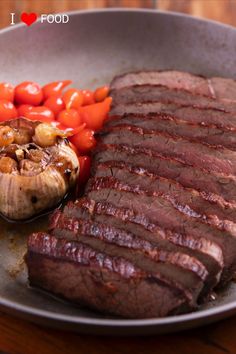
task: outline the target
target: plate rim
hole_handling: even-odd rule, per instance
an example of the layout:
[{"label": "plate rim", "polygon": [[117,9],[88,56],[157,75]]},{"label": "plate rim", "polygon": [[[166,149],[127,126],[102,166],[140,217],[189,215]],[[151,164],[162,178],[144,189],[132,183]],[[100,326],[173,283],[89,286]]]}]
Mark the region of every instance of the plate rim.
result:
[{"label": "plate rim", "polygon": [[210,309],[198,310],[192,312],[180,315],[161,317],[157,318],[139,319],[121,319],[115,318],[109,319],[93,317],[88,318],[83,316],[73,316],[40,309],[30,306],[18,303],[11,300],[8,300],[0,297],[0,307],[10,311],[11,310],[19,314],[25,314],[27,315],[55,321],[56,320],[62,323],[66,322],[71,324],[86,325],[116,327],[124,327],[157,326],[167,325],[171,324],[186,323],[199,320],[203,318],[207,318],[209,320],[217,316],[217,315],[230,313],[232,310],[236,310],[236,300],[230,303],[209,308]]},{"label": "plate rim", "polygon": [[[61,12],[56,13],[59,14],[66,14],[70,16],[84,15],[88,14],[105,13],[143,13],[161,15],[169,17],[179,17],[196,22],[201,22],[207,24],[211,24],[235,31],[236,29],[234,26],[210,19],[202,18],[198,16],[193,16],[188,14],[172,11],[167,11],[155,9],[149,9],[122,7],[116,7],[112,8],[101,8],[76,10]],[[22,28],[28,28],[23,22],[17,22],[16,24],[5,27],[0,30],[0,35],[11,31],[17,29]],[[38,18],[33,25],[34,26],[40,24],[40,18]],[[56,25],[61,25],[59,24],[53,24]]]}]

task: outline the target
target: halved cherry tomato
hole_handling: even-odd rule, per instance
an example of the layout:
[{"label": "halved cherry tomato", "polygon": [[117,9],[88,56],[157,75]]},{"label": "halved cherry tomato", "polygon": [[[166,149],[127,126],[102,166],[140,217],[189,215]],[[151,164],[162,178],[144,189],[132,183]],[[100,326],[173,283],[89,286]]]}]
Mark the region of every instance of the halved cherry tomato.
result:
[{"label": "halved cherry tomato", "polygon": [[63,100],[66,106],[66,110],[67,109],[73,108],[76,109],[82,105],[83,103],[83,96],[82,92],[77,89],[70,88],[72,89],[68,89],[63,95]]},{"label": "halved cherry tomato", "polygon": [[58,115],[57,120],[63,125],[67,127],[75,128],[81,124],[82,122],[81,118],[77,110],[70,108],[72,109],[68,109],[61,111]]},{"label": "halved cherry tomato", "polygon": [[29,107],[28,111],[25,112],[24,117],[30,119],[30,120],[46,122],[50,123],[51,122],[54,120],[54,115],[52,111],[47,107],[43,106],[39,106],[37,107],[33,107],[30,109]]},{"label": "halved cherry tomato", "polygon": [[15,87],[15,102],[19,104],[29,104],[35,106],[39,105],[42,101],[43,97],[43,93],[41,88],[37,83],[29,81],[25,81]]},{"label": "halved cherry tomato", "polygon": [[11,102],[13,102],[14,98],[14,89],[13,85],[12,85],[9,83],[2,82],[4,83],[0,83],[0,99],[5,99]]},{"label": "halved cherry tomato", "polygon": [[[57,121],[52,121],[51,124],[52,126],[61,130],[64,131],[69,128],[67,127],[66,127],[59,122]],[[72,131],[72,128],[71,129]]]},{"label": "halved cherry tomato", "polygon": [[30,111],[33,107],[32,105],[24,104],[23,105],[19,105],[17,108],[19,118],[20,116],[25,117],[25,114]]},{"label": "halved cherry tomato", "polygon": [[81,91],[83,95],[83,106],[89,105],[95,103],[94,96],[93,92],[89,90],[83,90]]},{"label": "halved cherry tomato", "polygon": [[109,87],[107,86],[102,86],[104,87],[100,87],[95,90],[94,94],[94,98],[96,102],[101,102],[105,100],[105,99],[108,95],[109,91]]},{"label": "halved cherry tomato", "polygon": [[96,143],[96,141],[94,137],[94,131],[90,129],[85,128],[85,129],[69,138],[69,139],[76,147],[81,153],[86,153],[90,150],[95,147]]},{"label": "halved cherry tomato", "polygon": [[0,121],[4,121],[16,118],[18,115],[17,109],[15,107],[12,102],[8,101],[4,99],[1,99],[0,102]]},{"label": "halved cherry tomato", "polygon": [[73,81],[69,80],[66,80],[62,81],[58,81],[52,82],[44,86],[43,85],[42,91],[43,89],[44,100],[45,100],[49,97],[55,94],[61,94],[64,87],[68,86]]},{"label": "halved cherry tomato", "polygon": [[67,127],[59,122],[58,121],[54,121],[50,123],[52,124],[51,125],[65,132],[66,136],[69,137],[70,137],[76,134],[84,129],[85,129],[86,125],[87,124],[83,123],[75,128]]},{"label": "halved cherry tomato", "polygon": [[90,177],[91,159],[89,156],[79,156],[79,162],[80,168],[78,180],[78,184],[81,185],[85,184],[89,178]]},{"label": "halved cherry tomato", "polygon": [[101,102],[82,107],[81,106],[78,110],[79,114],[81,115],[82,121],[86,123],[86,127],[88,128],[96,131],[102,128],[103,123],[107,116],[109,112],[112,100],[112,98],[111,97],[107,97],[103,102]]},{"label": "halved cherry tomato", "polygon": [[80,132],[85,129],[86,125],[87,124],[83,123],[82,124],[76,127],[77,128],[73,128],[67,127],[65,130],[65,131],[67,135],[67,137],[73,136],[74,135]]},{"label": "halved cherry tomato", "polygon": [[53,112],[56,117],[59,113],[61,111],[66,108],[65,107],[64,101],[63,101],[61,96],[55,94],[55,95],[48,97],[44,103],[44,106],[48,107]]}]

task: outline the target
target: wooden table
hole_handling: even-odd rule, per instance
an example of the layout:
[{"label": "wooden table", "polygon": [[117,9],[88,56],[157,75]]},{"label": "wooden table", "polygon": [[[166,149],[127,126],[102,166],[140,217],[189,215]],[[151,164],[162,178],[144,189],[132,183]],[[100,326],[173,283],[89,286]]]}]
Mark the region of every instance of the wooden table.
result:
[{"label": "wooden table", "polygon": [[[64,332],[41,327],[5,314],[0,313],[0,353],[23,354],[100,354],[146,354],[150,353],[167,354],[209,354],[236,353],[236,317],[202,328],[185,332],[175,334],[140,338],[114,338],[79,335],[74,333]],[[30,12],[45,13],[59,12],[73,10],[80,8],[105,7],[116,7],[120,6],[135,7],[158,8],[164,10],[169,10],[183,12],[202,17],[206,17],[234,25],[236,25],[236,0],[30,0],[0,0],[0,28],[9,25],[9,12],[15,12],[18,19],[22,11]]]},{"label": "wooden table", "polygon": [[135,337],[131,338],[119,337],[102,337],[83,335],[44,328],[38,326],[16,318],[0,313],[0,354],[4,353],[19,354],[120,354],[213,354],[236,353],[236,337],[235,333],[236,323],[236,317],[205,327],[180,333],[166,335],[147,337]]}]

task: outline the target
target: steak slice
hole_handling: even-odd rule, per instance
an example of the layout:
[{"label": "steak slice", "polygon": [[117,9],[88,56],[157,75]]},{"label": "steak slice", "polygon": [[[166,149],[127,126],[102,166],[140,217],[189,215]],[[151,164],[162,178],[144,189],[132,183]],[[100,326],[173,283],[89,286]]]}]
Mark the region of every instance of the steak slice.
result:
[{"label": "steak slice", "polygon": [[170,281],[177,284],[178,287],[183,290],[191,303],[196,303],[205,281],[206,283],[207,295],[214,284],[212,284],[212,277],[210,277],[206,268],[199,260],[186,254],[178,252],[171,252],[161,248],[157,247],[151,243],[136,236],[133,233],[104,224],[88,220],[73,218],[68,218],[61,214],[57,216],[57,223],[52,232],[53,236],[75,240],[95,248],[111,256],[122,257],[141,269],[146,271],[158,273]]},{"label": "steak slice", "polygon": [[236,222],[236,206],[226,207],[221,204],[217,204],[208,199],[206,193],[197,191],[193,189],[184,187],[179,183],[173,180],[156,175],[141,167],[137,166],[133,166],[123,162],[115,161],[107,161],[109,162],[98,164],[96,167],[95,177],[113,177],[132,186],[138,185],[143,189],[154,193],[157,191],[164,194],[173,196],[183,207],[186,210],[192,211],[192,213],[195,217],[208,220],[209,223],[221,224],[223,220],[228,220]]},{"label": "steak slice", "polygon": [[166,157],[174,158],[190,166],[204,169],[212,173],[223,173],[227,175],[235,175],[236,171],[236,152],[223,148],[217,148],[213,146],[206,145],[188,140],[180,137],[176,137],[156,131],[140,128],[139,127],[122,125],[118,127],[112,127],[105,129],[99,134],[100,140],[103,144],[116,144],[127,145],[135,148],[141,146],[145,148],[161,154]]},{"label": "steak slice", "polygon": [[213,225],[205,224],[202,220],[194,218],[190,212],[183,209],[181,205],[177,204],[171,197],[167,198],[156,193],[149,193],[143,190],[138,186],[133,187],[119,181],[114,178],[109,177],[90,179],[86,189],[87,194],[89,198],[97,202],[103,200],[118,206],[132,209],[136,212],[145,214],[153,223],[157,222],[162,226],[176,232],[198,235],[200,237],[206,237],[219,245],[222,249],[225,265],[222,274],[222,282],[228,281],[236,267],[235,255],[236,249],[236,232],[234,224],[226,222],[219,228]]},{"label": "steak slice", "polygon": [[173,116],[177,119],[181,119],[191,123],[200,124],[204,126],[212,126],[213,124],[217,127],[226,131],[236,129],[236,115],[227,112],[223,112],[219,110],[215,109],[209,109],[193,107],[189,106],[185,104],[180,105],[175,103],[169,103],[158,101],[154,102],[151,102],[120,104],[113,106],[110,115],[121,115],[133,113],[134,114],[141,114],[156,113],[169,115]]},{"label": "steak slice", "polygon": [[233,176],[227,176],[221,173],[217,174],[211,174],[203,169],[198,168],[194,168],[172,158],[161,155],[150,150],[139,147],[134,149],[126,145],[100,144],[94,152],[93,171],[95,171],[98,163],[110,161],[118,161],[125,162],[134,166],[142,167],[146,169],[150,172],[157,175],[175,180],[186,187],[193,188],[204,193],[206,198],[214,203],[219,203],[228,207],[235,205],[236,195],[236,178]]},{"label": "steak slice", "polygon": [[206,143],[212,145],[224,146],[225,147],[232,150],[236,150],[236,131],[229,130],[225,131],[213,125],[204,126],[199,123],[197,124],[186,121],[167,114],[159,113],[154,114],[150,113],[146,115],[142,114],[126,114],[123,116],[115,116],[111,117],[106,123],[106,127],[121,127],[125,125],[128,126],[134,126],[150,130],[156,130],[160,132],[169,134],[173,136],[181,137],[189,139],[195,141]]},{"label": "steak slice", "polygon": [[[99,215],[91,215],[83,209],[78,209],[76,213],[78,217],[68,217],[58,212],[54,213],[50,227],[54,236],[76,240],[90,245],[104,251],[109,254],[117,256],[118,254],[143,269],[149,265],[151,270],[155,270],[164,276],[177,282],[189,290],[191,290],[191,301],[197,301],[197,296],[201,288],[201,299],[208,295],[210,290],[219,282],[222,267],[210,257],[204,257],[201,253],[184,248],[160,238],[159,235],[148,237],[149,232],[144,230],[145,236],[125,230],[122,224],[118,225],[113,225],[111,219],[109,222],[99,221]],[[155,263],[147,261],[147,257]],[[111,246],[104,246],[104,242]],[[206,260],[206,266],[202,262]],[[101,243],[97,239],[104,241]],[[114,247],[116,245],[120,247]]]},{"label": "steak slice", "polygon": [[220,110],[224,112],[236,113],[236,101],[229,101],[225,100],[219,101],[212,98],[194,94],[185,90],[171,89],[165,86],[159,85],[135,85],[133,86],[126,87],[116,90],[112,90],[110,94],[113,100],[111,105],[114,107],[118,104],[153,102],[158,101],[166,103],[172,103],[197,107],[202,108],[210,108]]},{"label": "steak slice", "polygon": [[28,240],[28,251],[26,257],[26,262],[28,267],[30,284],[44,289],[74,302],[106,313],[110,313],[129,318],[139,318],[162,317],[167,315],[185,312],[191,309],[182,290],[178,289],[175,284],[172,284],[154,272],[150,273],[142,270],[121,257],[113,257],[108,255],[82,243],[63,239],[58,239],[51,235],[43,233],[37,233],[30,236]]},{"label": "steak slice", "polygon": [[149,84],[150,85],[163,85],[173,89],[183,89],[190,92],[203,95],[213,97],[214,99],[215,95],[213,89],[210,85],[211,81],[203,77],[195,75],[188,73],[173,70],[168,71],[149,71],[131,72],[115,77],[112,81],[110,85],[111,90],[116,89],[116,90],[128,86]]},{"label": "steak slice", "polygon": [[[209,274],[216,278],[218,282],[224,264],[223,261],[222,249],[217,244],[206,238],[196,237],[194,235],[177,233],[158,225],[158,220],[154,223],[149,220],[143,213],[136,213],[130,209],[117,207],[110,203],[104,202],[96,202],[85,198],[68,203],[64,210],[64,215],[70,218],[73,217],[87,220],[91,219],[120,229],[122,224],[122,230],[133,233],[137,236],[153,243],[158,246],[163,247],[167,250],[173,252],[182,252],[186,253],[191,257],[197,258],[201,263],[205,264]],[[51,225],[54,228],[57,223],[57,213],[54,213],[52,219]]]},{"label": "steak slice", "polygon": [[116,77],[112,80],[111,85],[110,84],[111,89],[119,89],[126,86],[149,84],[154,85],[163,85],[173,89],[182,89],[186,90],[195,94],[205,95],[213,98],[222,99],[227,99],[235,101],[236,97],[236,84],[235,80],[224,78],[215,77],[211,78],[206,78],[185,72],[174,71],[144,71],[127,73]]}]

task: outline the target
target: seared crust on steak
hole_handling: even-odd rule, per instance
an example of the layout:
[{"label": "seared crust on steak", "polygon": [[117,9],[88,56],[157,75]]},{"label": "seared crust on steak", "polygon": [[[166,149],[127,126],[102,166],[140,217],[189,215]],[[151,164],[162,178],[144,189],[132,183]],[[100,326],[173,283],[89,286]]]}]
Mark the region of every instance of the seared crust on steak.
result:
[{"label": "seared crust on steak", "polygon": [[174,71],[129,73],[115,78],[110,86],[113,100],[112,112],[103,129],[97,134],[98,142],[93,154],[91,177],[87,183],[83,197],[67,204],[62,212],[57,210],[51,217],[48,234],[42,233],[31,235],[28,242],[27,264],[29,269],[30,284],[43,288],[72,301],[100,311],[130,318],[147,318],[182,313],[193,310],[210,296],[212,290],[224,285],[231,279],[236,269],[236,94],[236,82],[230,79],[214,78],[208,79],[191,74]]}]

